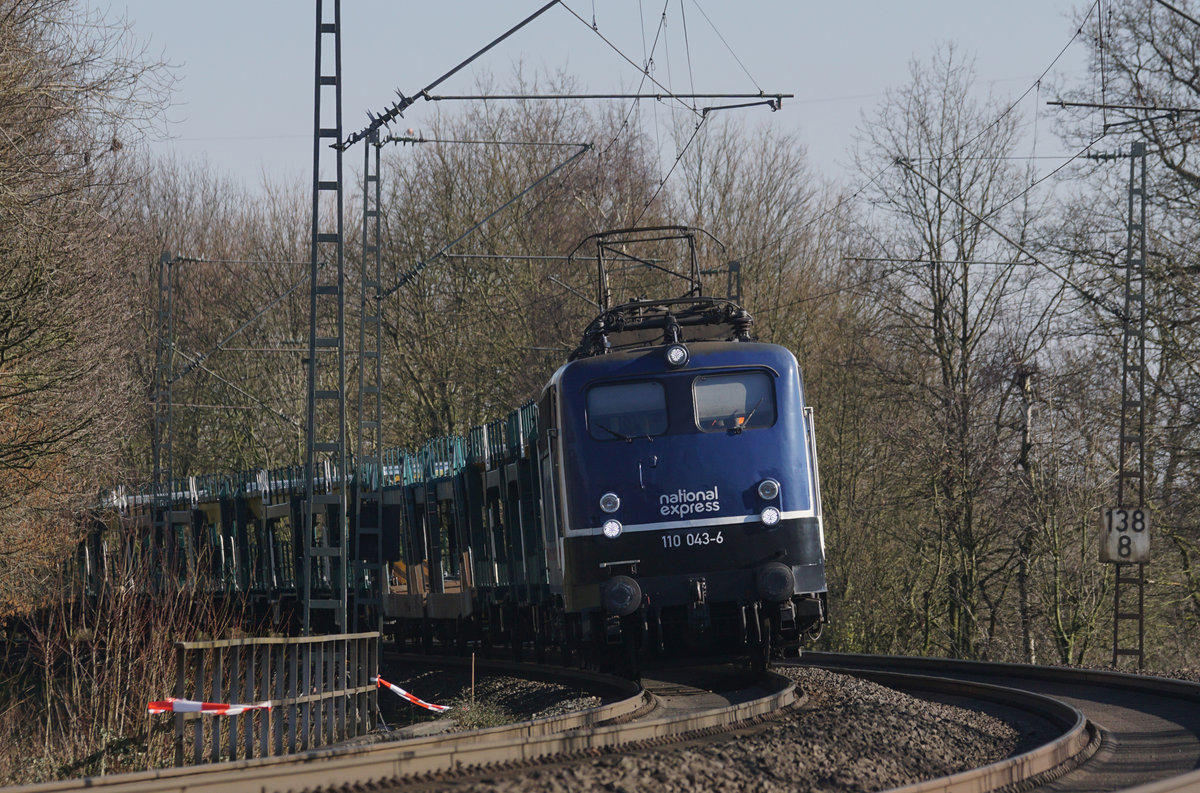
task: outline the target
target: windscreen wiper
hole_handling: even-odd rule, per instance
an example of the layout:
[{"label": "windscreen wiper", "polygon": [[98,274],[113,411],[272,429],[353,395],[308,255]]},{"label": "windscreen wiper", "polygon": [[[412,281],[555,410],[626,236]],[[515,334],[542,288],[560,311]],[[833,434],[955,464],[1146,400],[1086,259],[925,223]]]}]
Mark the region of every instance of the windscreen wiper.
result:
[{"label": "windscreen wiper", "polygon": [[761,405],[766,395],[760,398],[756,404],[740,423],[731,428],[732,434],[740,434],[749,423],[755,413]]},{"label": "windscreen wiper", "polygon": [[633,438],[610,428],[598,422],[593,422],[595,426],[609,433],[615,437],[628,443],[632,442]]}]

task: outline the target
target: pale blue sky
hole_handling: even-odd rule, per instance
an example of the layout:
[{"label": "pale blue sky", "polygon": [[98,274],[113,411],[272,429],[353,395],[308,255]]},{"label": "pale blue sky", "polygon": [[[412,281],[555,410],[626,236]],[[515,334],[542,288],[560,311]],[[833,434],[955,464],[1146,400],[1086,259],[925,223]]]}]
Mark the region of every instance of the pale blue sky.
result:
[{"label": "pale blue sky", "polygon": [[[796,94],[777,114],[761,108],[744,111],[749,122],[763,120],[799,134],[818,173],[842,179],[848,143],[863,111],[872,109],[886,89],[904,83],[910,58],[928,59],[937,44],[952,41],[974,57],[981,89],[1015,99],[1051,62],[1075,32],[1069,14],[1079,4],[1060,0],[929,0],[922,2],[775,0],[667,0],[667,39],[657,49],[655,77],[678,91],[752,91],[757,89]],[[180,68],[169,142],[156,145],[186,158],[205,157],[211,166],[254,187],[267,176],[310,178],[315,7],[312,0],[110,0],[113,14],[127,13],[136,34]],[[391,103],[395,88],[414,93],[541,5],[541,0],[410,2],[398,0],[342,0],[344,115],[347,132],[366,125],[365,111]],[[519,61],[528,69],[564,70],[590,92],[631,90],[640,74],[564,8],[554,8],[437,90],[446,94],[472,92],[476,73],[485,69],[504,81]],[[638,63],[643,58],[643,18],[647,39],[653,37],[665,0],[568,0],[567,4],[590,23],[594,14],[598,30]],[[1083,45],[1077,40],[1051,75],[1082,80]],[[421,128],[438,108],[433,103],[417,102],[399,127]],[[1038,154],[1058,153],[1044,120],[1040,125]],[[716,35],[714,25],[745,67],[745,72]],[[1033,94],[1021,106],[1028,116],[1036,106]],[[1051,95],[1044,83],[1039,111]]]}]

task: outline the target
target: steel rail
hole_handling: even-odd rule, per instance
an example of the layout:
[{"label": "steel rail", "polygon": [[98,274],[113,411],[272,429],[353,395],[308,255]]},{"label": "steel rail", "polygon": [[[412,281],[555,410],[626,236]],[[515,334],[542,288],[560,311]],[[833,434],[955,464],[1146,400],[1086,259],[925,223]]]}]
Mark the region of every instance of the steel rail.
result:
[{"label": "steel rail", "polygon": [[[1142,754],[1144,747],[1122,745],[1131,741],[1120,731],[1132,729],[1127,725],[1105,727],[1106,716],[1090,716],[1088,704],[1112,701],[1119,707],[1134,707],[1119,701],[1119,697],[1142,699],[1137,711],[1169,722],[1179,714],[1159,713],[1141,704],[1155,697],[1184,713],[1183,724],[1169,724],[1162,740],[1186,740],[1188,731],[1195,737],[1189,747],[1166,747],[1168,759],[1179,751],[1199,753],[1195,744],[1200,744],[1200,720],[1195,704],[1200,704],[1200,684],[1184,681],[1112,671],[993,662],[968,661],[939,658],[858,655],[813,652],[806,654],[800,663],[863,676],[887,673],[909,673],[925,679],[940,678],[958,683],[998,677],[1028,680],[1033,688],[1045,683],[1045,688],[1095,687],[1099,695],[1087,702],[1081,693],[1066,694],[1058,692],[1039,694],[1021,688],[1019,695],[1048,697],[1070,707],[1062,698],[1072,698],[1083,703],[1079,708],[1095,736],[1090,743],[1102,746],[1111,743],[1109,755],[1100,751],[1092,761],[1090,755],[1098,746],[1093,745],[1061,766],[1057,773],[1043,774],[1019,786],[1022,791],[1068,773],[1057,785],[1069,789],[1073,773],[1085,774],[1086,780],[1073,786],[1078,789],[1099,788],[1103,783],[1094,777],[1115,773],[1128,777],[1130,763],[1149,762]],[[1172,776],[1130,787],[1128,779],[1112,784],[1106,789],[1140,793],[1168,793],[1200,789],[1200,773],[1192,765]],[[982,784],[947,788],[946,783],[955,777],[946,777],[911,788],[902,788],[905,792],[940,790],[988,790]],[[1137,743],[1155,739],[1148,734]]]},{"label": "steel rail", "polygon": [[[652,710],[653,698],[637,684],[594,673],[520,665],[521,673],[571,679],[609,688],[626,684],[625,692],[637,692],[611,703],[572,714],[547,717],[494,728],[366,745],[358,744],[312,750],[293,755],[64,781],[4,790],[46,793],[84,788],[111,793],[243,793],[393,784],[448,773],[512,768],[550,758],[571,759],[718,731],[758,719],[804,701],[792,682],[783,676],[770,674],[771,693],[757,699],[678,717],[639,719]],[[488,664],[489,670],[504,670],[504,664]],[[624,718],[638,719],[618,724],[603,723]]]}]

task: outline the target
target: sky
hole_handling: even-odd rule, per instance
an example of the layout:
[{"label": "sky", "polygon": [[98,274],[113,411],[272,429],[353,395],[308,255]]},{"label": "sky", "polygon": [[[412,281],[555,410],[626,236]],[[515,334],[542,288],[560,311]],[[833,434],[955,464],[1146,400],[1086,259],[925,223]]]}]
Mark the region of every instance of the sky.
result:
[{"label": "sky", "polygon": [[[434,91],[440,94],[474,93],[480,76],[491,74],[503,87],[516,71],[563,73],[573,78],[582,92],[620,92],[635,89],[641,73],[615,50],[641,65],[666,8],[666,32],[654,52],[654,77],[674,91],[792,93],[777,113],[760,107],[737,111],[747,122],[771,124],[796,135],[807,148],[811,169],[826,178],[850,181],[848,146],[864,114],[873,111],[888,89],[905,84],[911,59],[929,62],[937,46],[952,42],[974,61],[979,90],[1009,100],[1020,96],[1056,58],[1076,33],[1075,14],[1081,4],[1057,0],[842,0],[567,0],[565,6],[551,9]],[[111,0],[91,0],[97,7],[128,19],[134,35],[173,66],[178,79],[165,139],[152,143],[156,152],[204,162],[252,189],[269,180],[311,180],[315,20],[315,0]],[[543,5],[543,0],[425,0],[342,0],[343,112],[346,133],[367,125],[366,110],[380,110],[396,99],[394,92],[415,93]],[[1038,155],[1062,152],[1047,133],[1053,84],[1084,80],[1084,37],[1069,47],[1045,81],[1020,104],[1028,119],[1039,110]],[[452,112],[451,103],[416,103],[394,130],[424,129],[439,109]],[[643,103],[643,116],[666,124],[669,108]],[[362,156],[356,150],[346,158],[351,171]]]}]

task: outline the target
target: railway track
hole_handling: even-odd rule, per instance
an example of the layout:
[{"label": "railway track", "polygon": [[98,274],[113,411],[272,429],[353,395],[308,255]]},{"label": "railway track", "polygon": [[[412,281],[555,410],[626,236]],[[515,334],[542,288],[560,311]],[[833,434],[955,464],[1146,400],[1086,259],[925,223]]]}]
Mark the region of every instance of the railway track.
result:
[{"label": "railway track", "polygon": [[[660,669],[646,675],[643,687],[601,674],[494,662],[483,666],[488,672],[553,680],[603,694],[606,703],[580,712],[487,729],[309,751],[297,755],[48,784],[21,789],[42,792],[87,788],[115,793],[147,793],[163,791],[261,791],[416,788],[432,789],[474,773],[508,780],[509,787],[544,764],[557,766],[609,756],[625,764],[619,757],[668,745],[700,747],[702,757],[732,733],[743,736],[766,729],[803,702],[803,696],[785,676],[773,674],[757,679],[732,666]],[[1200,685],[1108,672],[929,659],[810,653],[799,664],[862,677],[917,696],[970,707],[985,703],[1020,720],[1041,720],[1053,738],[1012,758],[900,789],[908,792],[1020,790],[1070,791],[1129,790],[1158,793],[1200,789]],[[437,659],[438,664],[462,663],[454,659]],[[683,750],[670,748],[669,758]]]},{"label": "railway track", "polygon": [[[646,686],[590,672],[506,664],[480,664],[489,671],[530,674],[606,693],[609,702],[585,711],[485,729],[367,745],[359,744],[313,750],[294,755],[59,782],[9,789],[47,793],[84,788],[111,793],[154,793],[219,791],[230,793],[327,789],[381,789],[407,784],[422,784],[468,773],[509,771],[551,759],[557,762],[658,745],[675,740],[700,737],[765,718],[802,700],[791,681],[773,673],[756,680],[726,670],[677,670]],[[710,686],[713,679],[723,681],[724,693]],[[446,663],[458,663],[458,659],[441,659]]]},{"label": "railway track", "polygon": [[[1136,791],[1140,793],[1171,793],[1200,788],[1200,684],[1115,672],[939,659],[844,655],[809,653],[801,663],[864,676],[901,689],[920,691],[932,688],[946,694],[974,696],[958,686],[999,686],[1001,696],[1036,696],[1052,699],[1076,712],[1084,730],[1069,740],[1068,756],[1052,770],[1039,768],[1019,789],[1023,791]],[[926,783],[914,788],[923,791],[995,790],[1012,761],[1004,761],[989,768]],[[983,776],[989,777],[988,787],[978,785]],[[1088,735],[1086,745],[1079,746],[1079,738]]]}]

